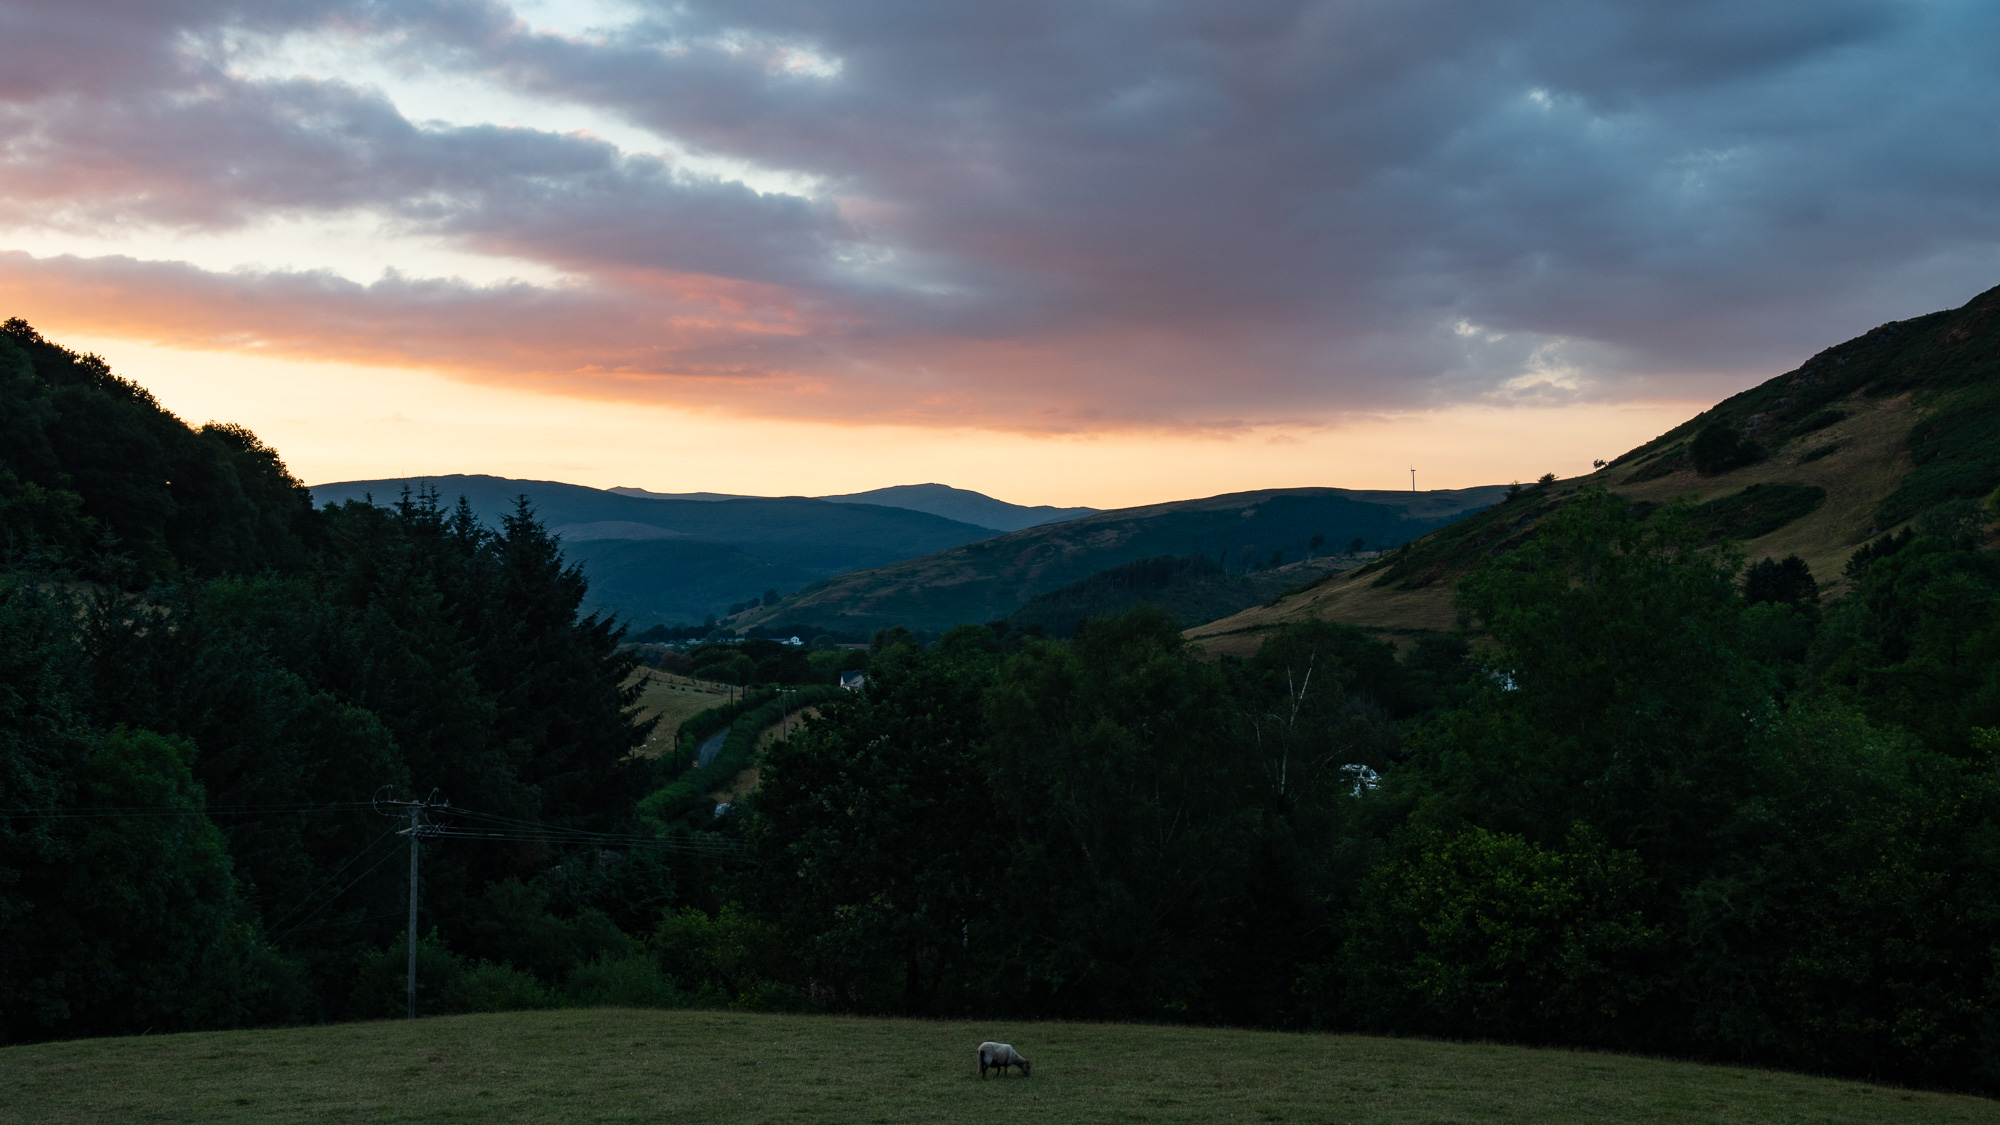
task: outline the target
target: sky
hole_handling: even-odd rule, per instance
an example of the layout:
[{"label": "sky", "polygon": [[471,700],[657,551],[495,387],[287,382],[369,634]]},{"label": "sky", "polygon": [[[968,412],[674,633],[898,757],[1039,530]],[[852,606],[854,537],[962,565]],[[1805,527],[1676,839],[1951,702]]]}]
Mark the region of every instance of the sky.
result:
[{"label": "sky", "polygon": [[827,494],[934,479],[1021,502],[1117,506],[1243,489],[1313,485],[1453,488],[1583,472],[1725,397],[1883,322],[1961,304],[2000,281],[2000,7],[1970,0],[1346,0],[1339,2],[624,0],[0,0],[0,312],[108,360],[188,421],[233,420],[257,430],[307,482],[467,472],[679,491]]}]

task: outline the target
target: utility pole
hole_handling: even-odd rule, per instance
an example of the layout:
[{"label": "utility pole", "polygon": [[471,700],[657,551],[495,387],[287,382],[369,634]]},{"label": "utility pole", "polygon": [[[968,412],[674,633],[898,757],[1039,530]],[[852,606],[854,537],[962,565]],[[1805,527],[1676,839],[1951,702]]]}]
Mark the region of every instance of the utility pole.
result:
[{"label": "utility pole", "polygon": [[410,825],[399,833],[410,837],[410,849],[406,982],[406,996],[407,1018],[416,1019],[416,974],[418,931],[420,839],[424,832],[422,813],[425,808],[447,806],[450,802],[438,800],[435,789],[429,797],[420,801],[380,801],[379,805],[408,807]]},{"label": "utility pole", "polygon": [[422,806],[413,804],[410,808],[410,846],[406,990],[407,1018],[416,1019],[416,974],[418,931],[419,872],[420,835]]}]

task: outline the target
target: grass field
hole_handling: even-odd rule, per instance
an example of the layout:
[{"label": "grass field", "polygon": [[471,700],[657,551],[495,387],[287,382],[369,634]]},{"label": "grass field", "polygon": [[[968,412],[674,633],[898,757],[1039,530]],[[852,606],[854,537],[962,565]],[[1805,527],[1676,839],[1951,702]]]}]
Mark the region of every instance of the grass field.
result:
[{"label": "grass field", "polygon": [[626,683],[637,681],[644,684],[638,703],[641,719],[659,716],[660,720],[640,752],[654,757],[673,748],[680,724],[697,713],[730,700],[732,688],[641,666]]},{"label": "grass field", "polygon": [[[1341,1122],[1622,1122],[2000,1122],[2000,1102],[1755,1070],[1585,1053],[1371,1038],[1126,1025],[963,1023],[687,1011],[571,1010],[275,1030],[78,1041],[0,1048],[0,1120],[11,1122],[662,1122]],[[1034,1064],[1033,1078],[977,1079],[973,1047],[988,1037],[1013,1042]]]},{"label": "grass field", "polygon": [[[818,716],[818,708],[809,706],[793,712],[789,719],[770,725],[758,734],[754,746],[755,757],[760,759],[765,751],[788,732],[796,733],[804,719]],[[760,768],[754,764],[734,774],[724,785],[708,794],[718,801],[735,801],[741,799],[756,789],[760,781]]]}]

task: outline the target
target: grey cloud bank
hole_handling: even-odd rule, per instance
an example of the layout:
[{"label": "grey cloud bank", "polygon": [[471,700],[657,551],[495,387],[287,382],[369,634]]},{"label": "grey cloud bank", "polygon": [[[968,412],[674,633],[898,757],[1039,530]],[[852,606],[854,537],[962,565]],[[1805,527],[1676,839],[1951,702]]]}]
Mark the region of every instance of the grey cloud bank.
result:
[{"label": "grey cloud bank", "polygon": [[[575,280],[538,298],[515,287],[433,283],[413,318],[406,283],[343,287],[288,275],[209,274],[191,289],[228,294],[237,333],[374,356],[391,328],[412,358],[588,385],[594,372],[617,372],[620,393],[1031,428],[1232,424],[1452,403],[1717,396],[1880,321],[1958,303],[2000,277],[2000,10],[1976,3],[1477,3],[733,3],[633,4],[619,23],[578,36],[535,31],[501,3],[16,3],[0,6],[0,221],[13,228],[220,230],[269,218],[376,212],[399,228],[552,265]],[[415,74],[461,78],[628,121],[700,156],[792,173],[817,186],[807,195],[760,192],[667,154],[631,152],[585,133],[428,122],[393,95],[330,73],[260,78],[240,62],[286,38],[316,38]],[[164,271],[113,260],[27,261],[9,255],[4,270],[129,288],[135,307]],[[772,395],[834,380],[842,396]],[[338,314],[297,308],[333,287]]]}]

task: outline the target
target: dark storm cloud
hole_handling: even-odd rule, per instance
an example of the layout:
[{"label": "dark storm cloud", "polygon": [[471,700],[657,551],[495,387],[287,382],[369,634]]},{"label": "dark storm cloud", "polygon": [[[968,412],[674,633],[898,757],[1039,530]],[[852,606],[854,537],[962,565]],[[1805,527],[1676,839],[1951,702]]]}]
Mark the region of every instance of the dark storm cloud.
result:
[{"label": "dark storm cloud", "polygon": [[[697,2],[662,5],[595,36],[533,32],[502,4],[14,5],[0,10],[0,208],[86,226],[135,221],[217,227],[269,215],[371,208],[477,248],[553,263],[590,283],[564,300],[599,300],[592,325],[645,306],[649,285],[753,286],[810,346],[746,333],[735,368],[852,380],[858,410],[881,412],[920,386],[936,410],[1026,425],[1268,419],[1481,397],[1716,395],[1877,322],[1964,300],[2000,277],[2000,11],[1971,2],[1521,2],[1177,3]],[[313,29],[360,38],[405,66],[480,75],[531,95],[614,113],[700,152],[813,178],[813,198],[754,191],[580,135],[416,124],[380,93],[336,80],[249,80],[228,69],[232,44]],[[464,289],[429,309],[438,322],[486,323],[484,290]],[[703,368],[731,366],[727,332],[702,335]],[[530,349],[549,372],[567,369],[546,340]]]}]

